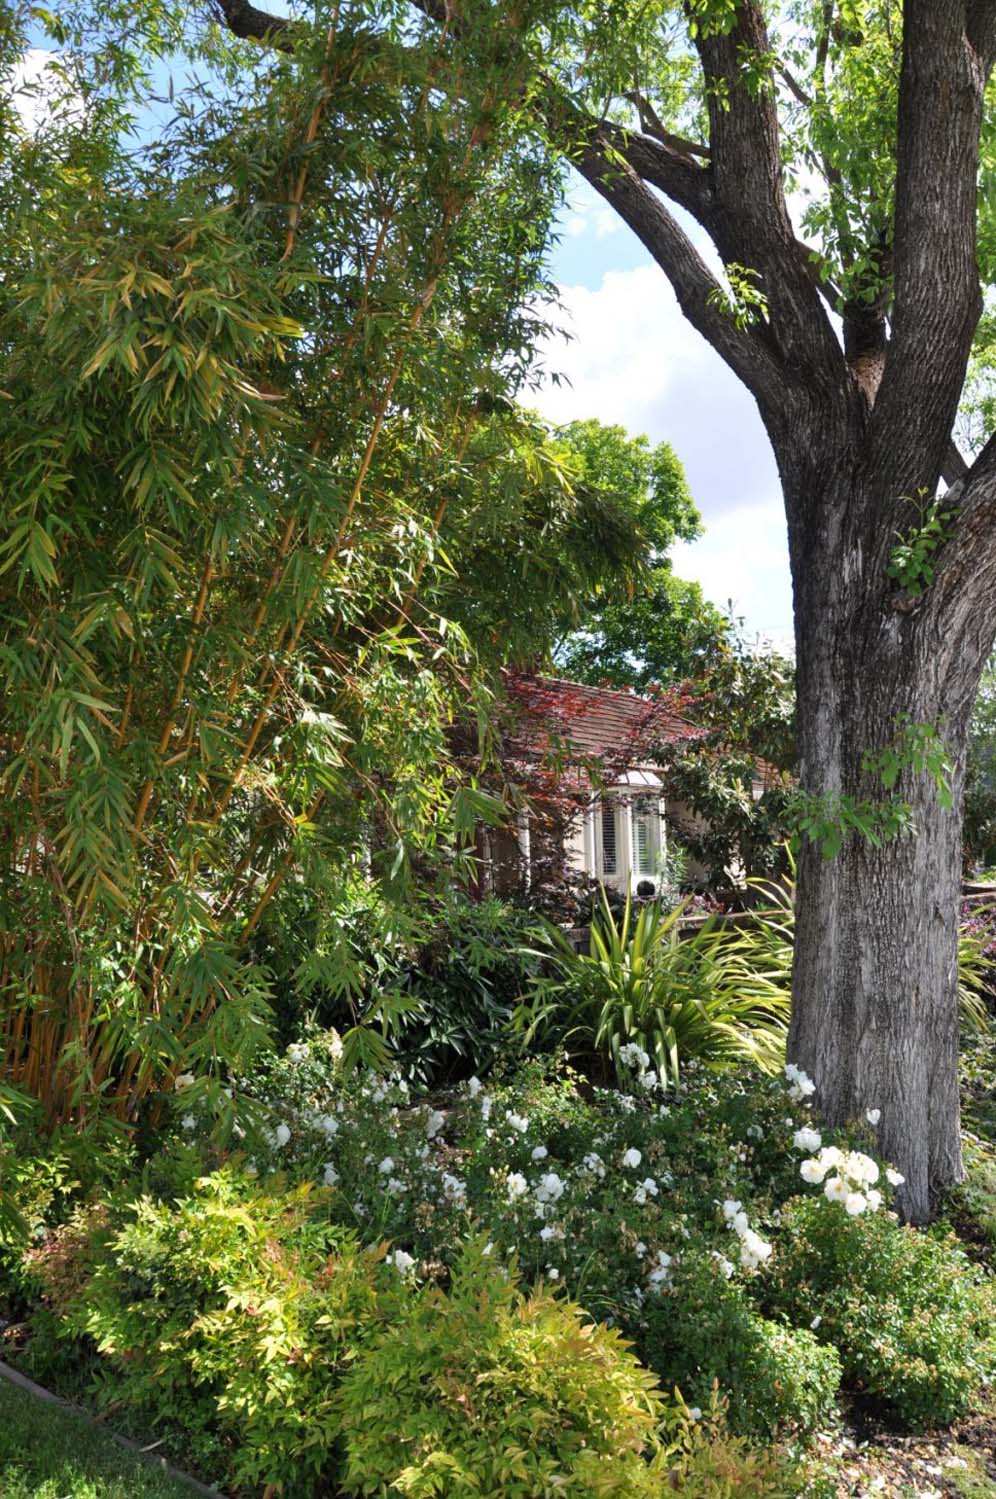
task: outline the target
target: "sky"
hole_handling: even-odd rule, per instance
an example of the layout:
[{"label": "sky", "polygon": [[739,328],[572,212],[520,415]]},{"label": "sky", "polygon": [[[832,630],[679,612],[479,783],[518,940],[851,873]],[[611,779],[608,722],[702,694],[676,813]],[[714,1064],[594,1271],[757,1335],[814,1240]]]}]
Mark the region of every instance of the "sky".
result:
[{"label": "sky", "polygon": [[[666,279],[633,234],[588,185],[577,179],[560,222],[561,240],[553,255],[552,270],[564,306],[559,322],[573,333],[572,341],[553,339],[543,351],[546,367],[568,377],[570,385],[544,382],[534,401],[545,416],[556,422],[594,417],[672,445],[681,461],[706,530],[698,541],[678,544],[672,556],[677,574],[700,582],[707,597],[724,610],[730,600],[749,637],[760,636],[785,649],[792,645],[792,613],[785,522],[776,467],[753,399],[703,339],[683,319]],[[695,225],[684,221],[702,253],[715,263]]]}]

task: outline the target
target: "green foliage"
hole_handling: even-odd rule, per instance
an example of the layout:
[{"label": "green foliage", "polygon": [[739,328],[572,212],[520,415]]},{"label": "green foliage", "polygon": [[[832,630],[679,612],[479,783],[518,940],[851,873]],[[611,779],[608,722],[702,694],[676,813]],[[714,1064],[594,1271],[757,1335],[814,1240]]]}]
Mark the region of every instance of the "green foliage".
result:
[{"label": "green foliage", "polygon": [[949,538],[957,514],[955,510],[946,507],[946,498],[937,498],[928,502],[926,494],[921,492],[919,498],[920,519],[917,525],[899,536],[891,551],[886,573],[905,592],[915,598],[921,596],[933,580],[936,563],[936,554]]},{"label": "green foliage", "polygon": [[657,562],[628,599],[607,599],[591,607],[582,623],[556,650],[556,669],[569,679],[594,685],[633,686],[641,692],[653,686],[677,684],[699,675],[723,632],[723,617],[704,597],[700,585],[675,576],[669,561]]},{"label": "green foliage", "polygon": [[513,1276],[498,1268],[479,1241],[465,1249],[446,1293],[433,1286],[399,1299],[382,1326],[353,1363],[341,1386],[340,1405],[345,1451],[345,1484],[352,1493],[427,1499],[434,1495],[488,1499],[551,1499],[557,1494],[624,1499],[653,1492],[642,1453],[651,1446],[662,1410],[654,1378],[638,1365],[617,1332],[589,1323],[579,1308],[540,1289],[525,1297]]},{"label": "green foliage", "polygon": [[735,1432],[764,1439],[794,1431],[809,1435],[830,1419],[842,1374],[838,1355],[808,1330],[765,1320],[742,1284],[724,1276],[718,1257],[684,1257],[679,1263],[664,1295],[648,1302],[638,1344],[641,1355],[667,1385],[677,1385],[688,1404],[706,1407],[715,1382],[724,1393],[730,1425]]},{"label": "green foliage", "polygon": [[396,1028],[393,1048],[397,1066],[409,1080],[431,1085],[450,1084],[475,1072],[486,1075],[509,1047],[509,1023],[518,1002],[545,959],[539,947],[544,932],[534,916],[494,899],[472,902],[453,895],[429,913],[427,933],[412,961],[401,971],[400,979],[413,1007],[402,1014]]},{"label": "green foliage", "polygon": [[758,272],[731,261],[725,268],[728,288],[719,287],[708,293],[707,300],[731,320],[740,331],[744,331],[755,323],[766,319],[768,310],[767,298],[760,286],[756,284],[760,279]]},{"label": "green foliage", "polygon": [[812,1492],[804,1475],[782,1454],[770,1448],[763,1450],[751,1448],[745,1440],[730,1434],[726,1426],[725,1407],[713,1390],[708,1406],[693,1417],[684,1401],[678,1403],[676,1428],[673,1432],[666,1452],[670,1488],[689,1499],[787,1499]]},{"label": "green foliage", "polygon": [[[201,1465],[214,1472],[222,1466],[235,1484],[282,1484],[287,1494],[307,1494],[330,1462],[338,1428],[333,1406],[337,1372],[352,1355],[375,1306],[379,1253],[360,1250],[353,1236],[322,1221],[320,1195],[306,1186],[284,1191],[277,1182],[265,1189],[233,1171],[220,1171],[199,1183],[193,1196],[175,1203],[137,1202],[130,1221],[113,1236],[82,1295],[68,1309],[69,1325],[91,1337],[113,1371],[113,1398],[183,1434]],[[45,1275],[45,1256],[35,1256],[36,1274]]]},{"label": "green foliage", "polygon": [[850,1217],[839,1204],[821,1198],[795,1200],[784,1209],[778,1254],[765,1285],[765,1302],[795,1320],[819,1316],[818,1335],[838,1349],[846,1380],[885,1402],[911,1427],[946,1425],[964,1414],[981,1382],[992,1377],[996,1362],[992,1333],[993,1297],[955,1242],[903,1228],[881,1214]]},{"label": "green foliage", "polygon": [[532,415],[517,413],[482,428],[471,440],[464,460],[462,488],[451,496],[439,538],[453,569],[438,591],[440,610],[461,625],[484,658],[528,666],[548,657],[568,631],[597,629],[606,613],[646,596],[654,564],[675,541],[699,535],[700,524],[678,461],[667,443],[651,448],[645,437],[629,438],[621,428],[589,420],[550,430]]},{"label": "green foliage", "polygon": [[[516,23],[506,36],[476,25],[440,44],[434,22],[361,0],[337,11],[333,59],[326,16],[302,23],[292,55],[280,56],[162,16],[160,7],[55,6],[49,23],[72,51],[63,107],[43,111],[36,130],[0,131],[0,340],[5,350],[0,443],[5,528],[0,538],[0,650],[5,686],[0,937],[8,1043],[1,1065],[63,1119],[103,1107],[124,1115],[190,1063],[222,1083],[265,1045],[273,975],[250,947],[257,925],[288,884],[302,883],[320,905],[363,863],[395,898],[419,868],[467,874],[467,825],[485,799],[452,758],[446,734],[457,705],[486,726],[490,692],[467,633],[440,615],[455,565],[439,541],[448,509],[518,531],[522,485],[538,526],[555,516],[564,489],[562,449],[516,407],[548,294],[541,262],[559,181],[523,118],[532,37]],[[150,111],[166,52],[181,88]],[[20,42],[2,36],[5,115]]]},{"label": "green foliage", "polygon": [[963,844],[966,872],[971,875],[996,864],[996,661],[991,657],[984,671],[970,723],[964,797]]},{"label": "green foliage", "polygon": [[706,732],[698,741],[659,747],[658,756],[668,768],[669,803],[684,806],[693,816],[669,813],[678,837],[694,860],[704,867],[706,884],[722,888],[754,876],[775,873],[784,862],[783,845],[796,758],[794,664],[778,652],[749,643],[731,619],[700,659],[683,712]]},{"label": "green foliage", "polygon": [[710,922],[684,939],[679,932],[685,906],[666,912],[658,903],[648,903],[635,912],[629,895],[618,923],[604,894],[590,933],[590,953],[578,955],[562,937],[555,979],[540,979],[516,1018],[529,1040],[555,1037],[579,1055],[596,1053],[612,1064],[618,1077],[627,1071],[620,1052],[635,1044],[647,1052],[662,1081],[677,1083],[683,1064],[693,1058],[719,1069],[747,1059],[772,1072],[783,1060],[788,1011],[786,996],[766,976],[741,961],[741,951],[725,943]]}]

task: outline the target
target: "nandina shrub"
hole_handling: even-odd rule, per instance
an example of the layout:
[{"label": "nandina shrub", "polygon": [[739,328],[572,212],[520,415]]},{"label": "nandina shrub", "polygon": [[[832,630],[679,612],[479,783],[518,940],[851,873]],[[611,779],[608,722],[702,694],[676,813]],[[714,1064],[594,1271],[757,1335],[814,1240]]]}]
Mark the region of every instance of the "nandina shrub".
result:
[{"label": "nandina shrub", "polygon": [[198,1182],[193,1195],[174,1204],[139,1200],[130,1222],[112,1237],[89,1282],[68,1313],[68,1326],[94,1340],[105,1364],[104,1395],[133,1408],[151,1427],[182,1432],[186,1452],[206,1471],[233,1486],[280,1485],[283,1494],[308,1496],[333,1465],[338,1425],[334,1404],[338,1375],[373,1318],[379,1280],[396,1278],[396,1271],[381,1266],[382,1250],[362,1250],[351,1233],[328,1224],[321,1193],[308,1186],[289,1189],[277,1180],[268,1188],[228,1168]]},{"label": "nandina shrub", "polygon": [[838,1354],[809,1331],[764,1319],[741,1281],[724,1276],[721,1259],[710,1255],[689,1253],[677,1258],[669,1282],[656,1296],[648,1297],[644,1307],[644,1325],[637,1343],[639,1353],[668,1386],[678,1386],[688,1404],[705,1408],[716,1385],[726,1399],[729,1424],[736,1433],[758,1437],[811,1433],[830,1418],[842,1374]]},{"label": "nandina shrub", "polygon": [[947,1425],[964,1414],[981,1383],[996,1371],[996,1347],[992,1334],[996,1299],[952,1236],[943,1238],[901,1226],[890,1216],[879,1212],[850,1217],[842,1204],[822,1198],[796,1198],[784,1208],[778,1247],[761,1290],[767,1308],[817,1326],[820,1338],[838,1348],[846,1381],[889,1404],[913,1428]]},{"label": "nandina shrub", "polygon": [[660,1466],[647,1467],[663,1410],[655,1377],[641,1367],[618,1332],[588,1322],[580,1308],[540,1288],[527,1296],[477,1240],[464,1249],[447,1292],[432,1284],[390,1306],[379,1332],[360,1353],[342,1383],[339,1401],[346,1455],[344,1485],[349,1493],[411,1499],[545,1499],[560,1495],[604,1499],[628,1499],[665,1493]]}]

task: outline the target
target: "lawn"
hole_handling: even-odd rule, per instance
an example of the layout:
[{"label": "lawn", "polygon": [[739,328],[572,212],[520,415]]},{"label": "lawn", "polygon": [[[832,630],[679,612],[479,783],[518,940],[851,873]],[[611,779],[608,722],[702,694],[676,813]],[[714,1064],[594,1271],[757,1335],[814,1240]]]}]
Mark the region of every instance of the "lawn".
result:
[{"label": "lawn", "polygon": [[152,1461],[131,1455],[78,1417],[44,1403],[0,1379],[0,1493],[4,1499],[189,1499],[197,1490],[162,1473]]}]

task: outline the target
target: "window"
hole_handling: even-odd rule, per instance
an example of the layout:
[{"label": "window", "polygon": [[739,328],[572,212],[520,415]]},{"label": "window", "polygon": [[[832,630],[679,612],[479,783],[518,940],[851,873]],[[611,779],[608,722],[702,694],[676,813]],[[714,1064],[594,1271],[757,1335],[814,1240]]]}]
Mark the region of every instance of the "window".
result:
[{"label": "window", "polygon": [[613,875],[618,871],[616,811],[614,802],[603,802],[601,809],[601,870],[603,875]]},{"label": "window", "polygon": [[659,834],[658,811],[653,799],[648,797],[634,798],[631,806],[633,845],[633,859],[634,873],[640,876],[656,875],[659,867]]}]

